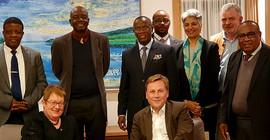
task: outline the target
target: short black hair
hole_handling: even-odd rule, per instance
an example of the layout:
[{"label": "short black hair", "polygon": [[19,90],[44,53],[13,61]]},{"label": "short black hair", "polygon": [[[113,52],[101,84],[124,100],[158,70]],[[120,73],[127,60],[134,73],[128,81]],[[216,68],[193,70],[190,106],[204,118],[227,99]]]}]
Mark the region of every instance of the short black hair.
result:
[{"label": "short black hair", "polygon": [[257,26],[257,27],[260,32],[260,28],[257,22],[250,20],[248,20],[243,22],[239,25],[242,25],[246,23],[252,23]]},{"label": "short black hair", "polygon": [[3,30],[5,30],[5,25],[8,24],[15,23],[13,24],[18,24],[22,25],[22,31],[24,28],[22,21],[18,18],[16,17],[11,17],[7,18],[4,22],[3,26]]}]

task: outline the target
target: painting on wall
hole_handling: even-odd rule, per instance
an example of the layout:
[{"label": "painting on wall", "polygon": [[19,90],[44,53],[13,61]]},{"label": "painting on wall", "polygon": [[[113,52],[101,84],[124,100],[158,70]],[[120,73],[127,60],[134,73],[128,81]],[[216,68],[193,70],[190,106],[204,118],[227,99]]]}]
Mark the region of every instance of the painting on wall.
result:
[{"label": "painting on wall", "polygon": [[[1,0],[0,3],[0,31],[2,31],[3,23],[8,17],[14,16],[20,18],[24,24],[24,35],[21,44],[34,49],[40,52],[42,57],[47,80],[49,84],[58,84],[58,80],[54,75],[51,68],[51,45],[55,37],[58,37],[72,31],[72,28],[69,23],[70,13],[71,9],[76,6],[83,6],[88,10],[90,21],[88,26],[90,30],[102,33],[108,36],[110,44],[110,55],[111,59],[109,71],[108,72],[104,79],[107,88],[114,88],[120,86],[121,70],[121,62],[122,52],[128,48],[132,47],[135,44],[136,38],[133,33],[132,28],[133,20],[140,15],[139,0]],[[4,41],[2,33],[0,36],[0,43],[1,45]]]}]

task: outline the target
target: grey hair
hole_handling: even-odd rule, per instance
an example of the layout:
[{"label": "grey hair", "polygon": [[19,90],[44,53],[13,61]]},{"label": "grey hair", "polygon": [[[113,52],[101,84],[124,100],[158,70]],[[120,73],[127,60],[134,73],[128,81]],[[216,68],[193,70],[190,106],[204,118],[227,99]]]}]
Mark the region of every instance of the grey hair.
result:
[{"label": "grey hair", "polygon": [[197,20],[200,25],[202,25],[202,15],[198,10],[194,9],[190,9],[188,10],[181,15],[182,23],[184,23],[185,19],[188,17],[193,17]]},{"label": "grey hair", "polygon": [[235,9],[239,16],[242,16],[241,8],[235,3],[228,3],[224,5],[223,5],[221,9],[221,13],[222,11],[226,11],[230,9]]}]

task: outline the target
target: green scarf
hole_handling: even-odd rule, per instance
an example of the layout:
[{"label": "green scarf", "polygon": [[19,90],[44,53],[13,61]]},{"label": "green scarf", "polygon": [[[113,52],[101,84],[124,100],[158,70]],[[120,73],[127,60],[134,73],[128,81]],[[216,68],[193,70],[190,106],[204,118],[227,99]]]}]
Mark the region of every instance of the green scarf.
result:
[{"label": "green scarf", "polygon": [[200,36],[201,37],[197,40],[194,55],[191,62],[190,55],[190,47],[189,40],[187,39],[184,44],[183,46],[184,62],[184,66],[186,75],[189,82],[190,90],[192,98],[193,102],[194,101],[199,91],[200,86],[201,70],[201,60],[200,60],[204,39]]}]

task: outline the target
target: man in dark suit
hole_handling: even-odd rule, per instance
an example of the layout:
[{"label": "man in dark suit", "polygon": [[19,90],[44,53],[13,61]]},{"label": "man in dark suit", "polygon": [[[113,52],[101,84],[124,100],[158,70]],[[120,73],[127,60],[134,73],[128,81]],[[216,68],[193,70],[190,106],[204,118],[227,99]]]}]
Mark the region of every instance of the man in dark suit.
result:
[{"label": "man in dark suit", "polygon": [[106,74],[109,68],[110,59],[109,44],[108,36],[91,31],[87,27],[89,23],[88,11],[79,5],[71,10],[69,23],[73,27],[73,31],[54,40],[51,50],[52,52],[52,69],[55,75],[59,79],[60,85],[67,91],[67,102],[65,108],[65,113],[69,114],[74,116],[79,126],[80,139],[84,139],[84,126],[86,133],[86,139],[96,139],[100,140],[105,138],[105,133],[107,117],[106,95],[103,78]]},{"label": "man in dark suit", "polygon": [[152,18],[152,24],[154,29],[154,33],[152,35],[155,41],[169,45],[174,45],[182,43],[184,43],[184,41],[177,38],[169,34],[168,32],[170,25],[170,18],[167,12],[163,10],[159,10],[155,12]]},{"label": "man in dark suit", "polygon": [[31,118],[31,116],[39,111],[38,106],[38,102],[42,96],[43,92],[47,85],[43,64],[40,53],[30,48],[20,45],[20,43],[24,33],[23,30],[23,24],[21,20],[15,17],[11,17],[6,19],[3,25],[3,35],[5,39],[5,43],[0,48],[0,115],[0,127],[5,124],[23,124]]},{"label": "man in dark suit", "polygon": [[131,136],[131,140],[150,140],[154,139],[171,140],[188,140],[192,138],[193,122],[190,116],[189,111],[185,103],[172,101],[167,101],[169,94],[169,80],[165,77],[160,74],[156,74],[148,78],[145,88],[146,88],[146,98],[150,105],[142,110],[135,114],[133,121],[132,131]]},{"label": "man in dark suit", "polygon": [[145,81],[151,76],[155,74],[162,74],[167,76],[171,82],[170,83],[171,94],[170,97],[172,100],[177,98],[173,97],[180,93],[178,91],[178,84],[176,63],[176,59],[173,48],[171,47],[154,41],[151,36],[153,30],[152,28],[150,19],[144,16],[140,16],[134,20],[133,27],[133,31],[137,38],[137,42],[135,46],[127,50],[122,53],[122,74],[119,93],[118,98],[118,113],[119,117],[118,122],[119,127],[123,130],[126,130],[125,119],[126,111],[127,113],[127,128],[129,135],[131,131],[132,123],[134,114],[143,108],[149,104],[145,98]]},{"label": "man in dark suit", "polygon": [[230,58],[225,83],[225,89],[221,99],[221,106],[219,119],[220,129],[224,139],[229,135],[231,136],[232,140],[270,140],[270,108],[269,110],[270,102],[269,103],[270,95],[270,47],[261,42],[261,32],[257,23],[253,21],[246,21],[239,25],[238,30],[237,29],[239,44],[242,49],[233,53]]}]

